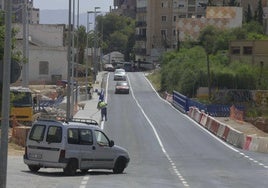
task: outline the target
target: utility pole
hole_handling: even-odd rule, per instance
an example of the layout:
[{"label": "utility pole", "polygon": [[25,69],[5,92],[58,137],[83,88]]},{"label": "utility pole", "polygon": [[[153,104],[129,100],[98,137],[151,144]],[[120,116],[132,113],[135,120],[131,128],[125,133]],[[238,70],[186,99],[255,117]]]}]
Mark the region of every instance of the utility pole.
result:
[{"label": "utility pole", "polygon": [[24,61],[22,71],[22,86],[24,87],[28,87],[29,83],[29,27],[28,10],[28,0],[24,0],[23,7],[23,57]]},{"label": "utility pole", "polygon": [[71,91],[70,80],[71,72],[70,74],[71,66],[71,14],[72,0],[69,0],[69,4],[68,21],[68,52],[67,57],[68,61],[67,70],[67,99],[66,116],[66,120],[69,121],[70,119],[70,99]]},{"label": "utility pole", "polygon": [[7,165],[8,143],[8,136],[9,122],[9,118],[10,90],[10,82],[11,60],[11,28],[12,6],[12,1],[10,0],[6,0],[5,3],[5,36],[4,51],[3,72],[3,78],[2,99],[2,110],[1,131],[1,140],[0,161],[0,188],[6,188],[7,172]]}]

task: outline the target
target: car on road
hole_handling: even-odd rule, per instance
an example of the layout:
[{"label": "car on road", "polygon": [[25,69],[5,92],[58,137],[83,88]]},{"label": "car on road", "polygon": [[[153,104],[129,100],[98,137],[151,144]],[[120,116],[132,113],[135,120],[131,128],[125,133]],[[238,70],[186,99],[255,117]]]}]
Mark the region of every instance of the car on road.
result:
[{"label": "car on road", "polygon": [[128,94],[129,94],[130,88],[130,87],[127,81],[117,81],[115,87],[115,94],[123,93]]},{"label": "car on road", "polygon": [[109,72],[113,72],[115,69],[113,65],[111,64],[105,64],[104,66],[104,70]]},{"label": "car on road", "polygon": [[124,69],[120,68],[121,69],[115,69],[114,74],[114,80],[117,81],[121,80],[125,81],[126,79],[126,73]]},{"label": "car on road", "polygon": [[43,120],[41,119],[34,122],[28,135],[27,138],[24,157],[24,162],[32,172],[38,172],[42,168],[62,168],[65,175],[75,175],[78,168],[82,173],[86,173],[90,169],[104,169],[113,170],[114,173],[122,173],[127,166],[130,159],[127,150],[121,147],[114,145],[114,141],[109,139],[106,135],[100,128],[95,120],[87,119],[73,119],[69,121]]}]

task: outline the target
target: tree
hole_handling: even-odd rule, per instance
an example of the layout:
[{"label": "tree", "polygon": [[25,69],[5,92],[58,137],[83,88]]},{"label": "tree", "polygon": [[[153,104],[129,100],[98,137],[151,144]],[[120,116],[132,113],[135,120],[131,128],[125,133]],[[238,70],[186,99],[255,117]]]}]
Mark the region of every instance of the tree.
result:
[{"label": "tree", "polygon": [[245,22],[247,23],[253,20],[253,17],[250,4],[248,4],[247,11],[245,11]]},{"label": "tree", "polygon": [[199,37],[200,44],[202,45],[205,50],[207,59],[207,75],[208,83],[209,99],[211,99],[211,86],[210,69],[210,58],[209,60],[210,55],[216,52],[217,51],[215,43],[218,34],[218,30],[214,27],[212,26],[208,26],[202,30]]},{"label": "tree", "polygon": [[135,43],[134,39],[135,31],[135,20],[128,17],[120,16],[113,13],[109,13],[104,16],[98,16],[97,19],[97,32],[102,34],[103,44],[102,43],[103,51],[104,53],[108,53],[115,50],[120,52],[123,53],[126,59],[130,59],[131,54]]},{"label": "tree", "polygon": [[263,24],[263,20],[264,14],[262,5],[262,1],[260,0],[259,0],[258,5],[257,11],[257,15],[255,16],[257,16],[257,20],[255,21],[258,21],[262,26]]},{"label": "tree", "polygon": [[229,6],[239,6],[239,3],[235,0],[230,0],[229,2]]}]

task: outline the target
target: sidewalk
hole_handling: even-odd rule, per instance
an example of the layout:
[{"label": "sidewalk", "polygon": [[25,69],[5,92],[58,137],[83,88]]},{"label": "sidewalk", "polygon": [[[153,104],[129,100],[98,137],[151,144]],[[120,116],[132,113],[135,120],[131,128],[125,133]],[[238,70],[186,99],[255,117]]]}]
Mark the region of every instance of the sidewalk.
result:
[{"label": "sidewalk", "polygon": [[97,76],[96,81],[93,85],[94,93],[93,91],[92,98],[88,100],[81,101],[78,103],[83,103],[85,104],[84,109],[78,109],[77,113],[74,116],[74,118],[82,118],[93,119],[99,123],[100,126],[101,124],[101,112],[97,109],[97,105],[99,101],[99,97],[98,92],[95,92],[96,90],[99,91],[101,90],[101,87],[103,76],[106,72],[99,72]]}]

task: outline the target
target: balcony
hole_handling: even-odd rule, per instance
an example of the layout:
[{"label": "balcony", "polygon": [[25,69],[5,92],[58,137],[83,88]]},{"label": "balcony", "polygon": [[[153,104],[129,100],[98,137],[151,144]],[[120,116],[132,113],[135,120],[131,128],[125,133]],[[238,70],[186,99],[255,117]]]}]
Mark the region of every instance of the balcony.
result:
[{"label": "balcony", "polygon": [[146,41],[147,38],[145,34],[138,34],[140,35],[135,35],[135,40],[138,41]]},{"label": "balcony", "polygon": [[146,27],[147,25],[146,21],[136,21],[135,26],[138,27]]},{"label": "balcony", "polygon": [[146,49],[144,48],[135,48],[134,51],[136,55],[145,56],[146,54]]},{"label": "balcony", "polygon": [[142,8],[137,8],[136,11],[136,13],[146,13],[147,12],[147,8],[145,7],[140,7]]}]

